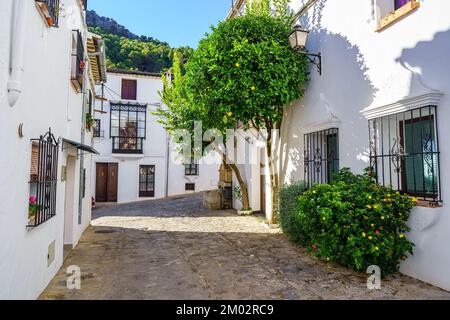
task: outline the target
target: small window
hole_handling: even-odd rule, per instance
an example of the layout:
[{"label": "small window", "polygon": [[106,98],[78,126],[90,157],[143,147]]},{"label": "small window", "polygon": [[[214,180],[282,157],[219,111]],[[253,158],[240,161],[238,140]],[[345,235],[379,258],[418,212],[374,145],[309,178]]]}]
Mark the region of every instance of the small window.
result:
[{"label": "small window", "polygon": [[410,0],[394,0],[394,4],[395,10],[397,10],[404,6],[410,2],[412,1]]},{"label": "small window", "polygon": [[318,132],[308,134],[304,136],[305,154],[305,162],[304,166],[305,172],[305,180],[308,184],[310,186],[317,184],[329,183],[332,179],[333,175],[339,170],[339,148],[338,143],[339,137],[337,128],[334,128]]},{"label": "small window", "polygon": [[59,0],[35,0],[36,5],[38,8],[44,20],[48,27],[58,27],[59,13]]},{"label": "small window", "polygon": [[199,174],[199,167],[198,163],[192,162],[190,163],[185,165],[185,175],[188,176],[198,176]]},{"label": "small window", "polygon": [[100,138],[102,137],[101,128],[101,120],[99,119],[95,119],[95,124],[93,130],[93,137],[96,138]]},{"label": "small window", "polygon": [[193,191],[195,192],[196,187],[194,183],[186,183],[185,187],[185,191]]},{"label": "small window", "polygon": [[32,139],[32,150],[31,165],[29,187],[29,209],[28,213],[29,227],[36,227],[53,218],[56,214],[56,198],[58,179],[58,143],[50,130],[38,139]]},{"label": "small window", "polygon": [[436,107],[430,106],[379,118],[370,121],[371,167],[376,178],[379,183],[424,201],[429,201],[431,205],[438,205],[441,201],[440,182],[440,169],[439,165],[440,159],[436,119]]},{"label": "small window", "polygon": [[132,80],[122,79],[122,91],[121,98],[125,100],[137,100],[137,80]]},{"label": "small window", "polygon": [[139,197],[155,197],[155,166],[149,165],[142,165],[144,166],[140,166],[139,177]]}]

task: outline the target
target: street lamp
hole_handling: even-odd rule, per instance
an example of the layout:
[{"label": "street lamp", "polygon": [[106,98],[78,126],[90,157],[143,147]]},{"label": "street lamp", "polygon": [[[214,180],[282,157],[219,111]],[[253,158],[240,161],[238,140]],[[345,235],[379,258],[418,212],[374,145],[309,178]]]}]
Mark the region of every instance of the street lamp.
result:
[{"label": "street lamp", "polygon": [[296,25],[290,35],[289,40],[292,48],[300,54],[307,56],[308,60],[313,64],[317,66],[319,74],[322,75],[322,58],[321,53],[309,53],[305,51],[306,46],[307,38],[309,34],[309,31],[303,30],[300,25]]}]

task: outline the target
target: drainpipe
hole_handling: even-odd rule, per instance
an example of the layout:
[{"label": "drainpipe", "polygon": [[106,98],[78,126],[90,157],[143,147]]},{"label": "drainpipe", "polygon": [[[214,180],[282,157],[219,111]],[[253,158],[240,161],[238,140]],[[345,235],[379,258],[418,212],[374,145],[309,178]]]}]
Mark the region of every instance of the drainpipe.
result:
[{"label": "drainpipe", "polygon": [[15,0],[13,2],[12,19],[11,19],[10,62],[9,66],[10,70],[9,79],[7,83],[7,90],[8,102],[11,107],[14,107],[18,100],[22,91],[22,75],[24,71],[23,63],[24,53],[26,24],[27,4],[27,0]]},{"label": "drainpipe", "polygon": [[168,132],[166,131],[167,150],[166,157],[166,184],[165,197],[167,198],[169,195],[169,176],[170,158],[170,138]]}]

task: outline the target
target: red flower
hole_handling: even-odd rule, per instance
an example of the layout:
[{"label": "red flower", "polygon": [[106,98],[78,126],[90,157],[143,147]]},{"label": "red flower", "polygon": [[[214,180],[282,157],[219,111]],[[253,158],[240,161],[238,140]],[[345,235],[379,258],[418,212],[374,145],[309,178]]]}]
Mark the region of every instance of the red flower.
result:
[{"label": "red flower", "polygon": [[380,235],[380,231],[378,230],[375,231],[376,235]]}]

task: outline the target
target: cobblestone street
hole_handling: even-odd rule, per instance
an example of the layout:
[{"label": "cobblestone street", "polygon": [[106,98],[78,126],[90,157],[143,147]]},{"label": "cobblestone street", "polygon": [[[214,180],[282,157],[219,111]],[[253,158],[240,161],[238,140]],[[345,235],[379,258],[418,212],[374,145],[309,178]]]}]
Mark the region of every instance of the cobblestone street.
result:
[{"label": "cobblestone street", "polygon": [[[188,197],[112,206],[103,206],[95,210],[92,225],[84,235],[76,249],[71,252],[59,273],[42,295],[40,299],[450,299],[450,294],[439,289],[402,275],[397,275],[383,281],[381,290],[371,291],[366,288],[367,276],[346,269],[321,262],[309,256],[303,249],[295,247],[277,230],[269,230],[261,225],[262,219],[257,217],[239,217],[232,211],[209,211],[201,208],[202,198],[197,195]],[[72,265],[80,266],[82,274],[81,290],[67,290],[66,285],[66,268]]]}]

